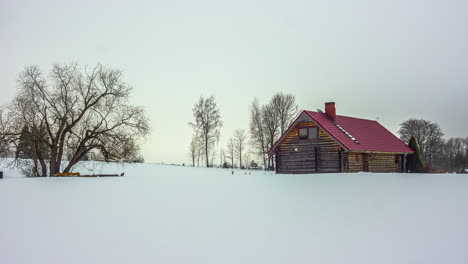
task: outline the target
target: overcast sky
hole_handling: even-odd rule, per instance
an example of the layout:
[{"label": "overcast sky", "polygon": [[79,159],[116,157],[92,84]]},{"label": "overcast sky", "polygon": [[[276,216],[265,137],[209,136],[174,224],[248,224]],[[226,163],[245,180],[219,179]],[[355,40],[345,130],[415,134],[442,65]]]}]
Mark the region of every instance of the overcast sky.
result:
[{"label": "overcast sky", "polygon": [[219,144],[223,145],[236,128],[249,129],[249,106],[255,96],[264,103],[277,91],[295,94],[300,109],[314,110],[323,107],[324,101],[335,101],[338,114],[378,120],[395,134],[401,122],[411,117],[428,119],[439,123],[447,136],[468,136],[468,28],[468,1],[445,0],[339,1],[294,1],[211,0],[185,1],[64,1],[60,0],[24,1],[1,0],[0,5],[0,104],[8,102],[15,94],[17,77],[25,65],[36,64],[47,72],[53,63],[78,62],[84,65],[94,65],[99,62],[124,71],[125,81],[134,87],[132,102],[146,107],[153,131],[142,148],[146,162],[188,163],[187,152],[192,133],[187,123],[192,120],[192,107],[200,95],[215,95],[224,123]]}]

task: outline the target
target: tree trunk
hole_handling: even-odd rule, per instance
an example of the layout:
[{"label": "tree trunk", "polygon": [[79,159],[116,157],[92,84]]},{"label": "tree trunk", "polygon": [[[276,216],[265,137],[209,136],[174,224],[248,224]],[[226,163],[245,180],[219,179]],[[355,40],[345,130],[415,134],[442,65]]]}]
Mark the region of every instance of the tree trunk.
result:
[{"label": "tree trunk", "polygon": [[34,177],[39,177],[38,169],[37,160],[38,159],[34,159],[33,162],[34,162],[33,173]]},{"label": "tree trunk", "polygon": [[[36,176],[45,177],[47,176],[47,167],[44,160],[41,152],[39,148],[39,146],[37,142],[34,142],[35,159],[34,160],[35,166],[35,170]],[[38,160],[41,166],[41,174],[39,174],[37,164]]]},{"label": "tree trunk", "polygon": [[[57,173],[58,173],[56,164],[57,150],[56,146],[54,146],[51,150],[49,165],[49,175],[52,176],[53,176]],[[55,142],[54,143],[55,145]]]},{"label": "tree trunk", "polygon": [[239,153],[240,151],[239,156],[239,168],[242,169],[242,152],[240,149]]},{"label": "tree trunk", "polygon": [[206,163],[206,167],[209,167],[209,162],[208,147],[208,140],[206,136],[205,139],[205,151]]}]

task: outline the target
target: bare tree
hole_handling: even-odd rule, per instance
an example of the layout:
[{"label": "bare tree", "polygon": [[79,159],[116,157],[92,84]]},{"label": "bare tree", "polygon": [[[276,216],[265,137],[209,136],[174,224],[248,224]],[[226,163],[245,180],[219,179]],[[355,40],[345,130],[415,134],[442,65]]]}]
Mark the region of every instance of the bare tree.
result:
[{"label": "bare tree", "polygon": [[235,144],[235,140],[231,137],[232,138],[229,138],[227,145],[227,154],[226,158],[230,160],[231,162],[231,167],[234,168],[234,160],[236,155],[235,154],[236,148]]},{"label": "bare tree", "polygon": [[284,94],[281,92],[275,94],[272,99],[270,103],[274,109],[275,112],[278,119],[280,130],[280,134],[283,134],[286,130],[294,117],[297,115],[298,108],[295,102],[295,96],[291,94]]},{"label": "bare tree", "polygon": [[3,108],[4,107],[0,107],[0,157],[4,157],[7,156],[10,150],[10,139],[12,135],[9,135],[8,126],[9,121],[7,116]]},{"label": "bare tree", "polygon": [[273,169],[274,167],[274,159],[272,155],[266,155],[266,153],[273,145],[280,135],[284,133],[297,113],[298,108],[295,102],[295,98],[292,94],[277,93],[272,98],[268,104],[261,106],[260,105],[257,99],[254,99],[250,108],[250,112],[251,116],[250,121],[250,129],[251,143],[256,154],[262,158],[264,168]]},{"label": "bare tree", "polygon": [[210,162],[209,154],[212,147],[218,142],[220,133],[218,128],[222,127],[222,123],[219,110],[216,104],[214,96],[208,98],[200,97],[199,101],[195,105],[193,109],[193,117],[195,118],[195,122],[190,122],[189,125],[192,126],[199,138],[204,148],[204,154],[207,168],[209,165],[209,160]]},{"label": "bare tree", "polygon": [[466,151],[465,140],[462,138],[450,138],[445,142],[443,150],[444,155],[443,157],[446,162],[446,168],[451,172],[456,171],[460,171],[464,169],[464,165]]},{"label": "bare tree", "polygon": [[[280,121],[277,117],[274,106],[271,104],[267,104],[262,107],[262,121],[264,125],[265,133],[265,139],[267,143],[267,149],[270,149],[274,144],[279,134]],[[268,160],[267,167],[270,171],[275,167],[273,155],[268,155]]]},{"label": "bare tree", "polygon": [[189,151],[188,155],[192,163],[192,166],[195,167],[195,163],[197,160],[199,152],[199,145],[196,137],[193,137],[190,143],[189,150]]},{"label": "bare tree", "polygon": [[198,139],[197,140],[197,165],[199,168],[201,163],[203,166],[204,160],[203,149],[203,145],[200,143]]},{"label": "bare tree", "polygon": [[242,168],[243,166],[242,160],[246,147],[247,140],[247,136],[244,129],[237,129],[234,134],[234,143],[235,153],[237,156],[239,160],[239,168]]},{"label": "bare tree", "polygon": [[214,166],[215,162],[214,164],[216,158],[218,155],[218,154],[215,148],[212,148],[210,152],[210,160],[211,166]]},{"label": "bare tree", "polygon": [[[135,159],[139,153],[138,140],[147,135],[149,129],[148,122],[142,107],[130,105],[128,101],[131,89],[123,80],[122,71],[109,69],[99,65],[90,70],[85,68],[83,72],[75,62],[71,64],[54,64],[48,80],[41,72],[37,66],[29,66],[18,76],[19,92],[11,104],[10,111],[12,119],[9,129],[12,133],[19,136],[22,129],[27,126],[30,136],[30,140],[34,149],[34,158],[41,170],[36,170],[36,176],[54,175],[59,172],[70,172],[75,165],[86,156],[96,160],[113,161]],[[70,153],[70,159],[62,170],[62,163],[65,153]]]},{"label": "bare tree", "polygon": [[468,169],[467,167],[468,163],[468,138],[467,136],[464,140],[464,156],[463,165],[463,169]]},{"label": "bare tree", "polygon": [[220,167],[224,167],[225,160],[226,158],[226,154],[224,149],[222,148],[221,147],[219,153],[220,163]]},{"label": "bare tree", "polygon": [[410,119],[400,124],[400,128],[398,132],[400,135],[401,140],[408,143],[411,136],[414,136],[419,144],[423,160],[430,164],[436,159],[438,154],[439,154],[443,144],[443,133],[441,128],[437,123],[433,123],[429,121],[421,119]]},{"label": "bare tree", "polygon": [[467,136],[464,140],[464,148],[465,152],[464,153],[463,166],[463,170],[468,169],[468,142],[468,138]]},{"label": "bare tree", "polygon": [[243,156],[244,163],[245,165],[243,166],[247,169],[250,169],[251,167],[251,155],[250,151],[246,151],[244,155]]},{"label": "bare tree", "polygon": [[267,168],[267,159],[266,152],[268,151],[267,147],[268,143],[266,139],[267,138],[266,133],[265,125],[263,122],[263,118],[262,109],[257,99],[254,99],[251,105],[250,110],[250,143],[254,152],[257,156],[261,157],[263,164],[263,168]]}]

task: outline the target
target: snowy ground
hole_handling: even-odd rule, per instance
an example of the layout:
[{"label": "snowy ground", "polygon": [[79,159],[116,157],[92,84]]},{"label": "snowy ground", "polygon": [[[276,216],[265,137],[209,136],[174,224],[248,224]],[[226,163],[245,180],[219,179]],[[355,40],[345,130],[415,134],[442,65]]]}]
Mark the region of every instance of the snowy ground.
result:
[{"label": "snowy ground", "polygon": [[267,172],[244,172],[219,169],[208,169],[144,164],[123,166],[114,164],[101,167],[87,166],[91,170],[116,173],[125,172],[127,176],[115,178],[15,178],[15,171],[7,170],[4,179],[0,181],[0,264],[31,263],[38,264],[69,263],[103,264],[134,263],[327,263],[393,263],[468,263],[468,175],[434,175],[368,174],[275,175]]}]

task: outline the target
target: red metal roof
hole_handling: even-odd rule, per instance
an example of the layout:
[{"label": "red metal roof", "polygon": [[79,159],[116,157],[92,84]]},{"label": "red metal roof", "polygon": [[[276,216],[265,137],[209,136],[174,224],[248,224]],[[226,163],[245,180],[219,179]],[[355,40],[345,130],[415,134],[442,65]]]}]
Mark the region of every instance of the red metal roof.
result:
[{"label": "red metal roof", "polygon": [[[311,111],[303,111],[316,123],[340,144],[346,149],[350,151],[375,152],[388,152],[411,153],[415,152],[397,137],[381,125],[376,121],[351,117],[346,116],[336,115],[334,122],[340,126],[356,140],[360,143],[358,144],[335,125],[324,113]],[[294,121],[293,123],[284,134],[273,146],[269,151],[270,152],[276,148],[276,147],[289,132],[289,130],[293,127]]]}]

